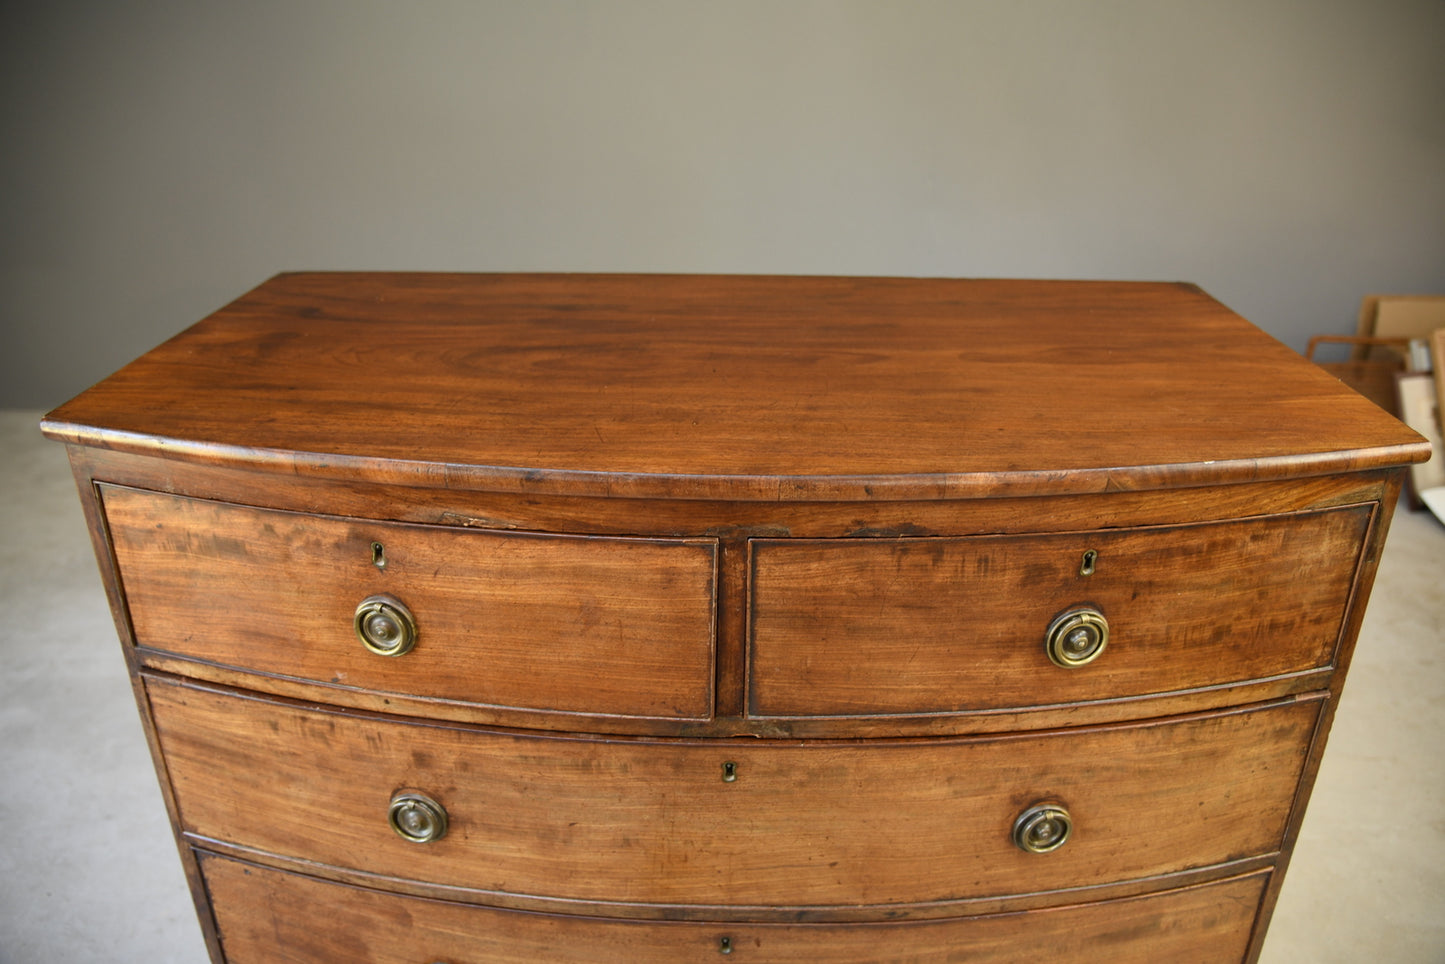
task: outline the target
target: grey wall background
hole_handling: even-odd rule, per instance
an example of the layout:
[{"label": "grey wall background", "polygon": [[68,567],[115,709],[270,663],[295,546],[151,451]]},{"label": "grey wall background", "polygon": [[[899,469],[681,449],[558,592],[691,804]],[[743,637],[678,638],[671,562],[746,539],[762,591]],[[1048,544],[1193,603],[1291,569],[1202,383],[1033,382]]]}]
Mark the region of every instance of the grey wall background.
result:
[{"label": "grey wall background", "polygon": [[50,407],[272,274],[286,269],[600,270],[1092,277],[1192,280],[1299,350],[1311,333],[1352,331],[1359,298],[1369,292],[1445,292],[1445,4],[1438,0],[1149,0],[590,2],[67,2],[54,0],[0,10],[0,327],[0,407]]}]

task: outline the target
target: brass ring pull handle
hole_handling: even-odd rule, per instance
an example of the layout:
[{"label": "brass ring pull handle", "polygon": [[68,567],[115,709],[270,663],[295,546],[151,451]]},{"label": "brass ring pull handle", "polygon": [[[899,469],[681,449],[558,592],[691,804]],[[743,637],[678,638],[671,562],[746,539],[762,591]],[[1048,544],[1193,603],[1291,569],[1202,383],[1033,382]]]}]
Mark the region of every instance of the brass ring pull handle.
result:
[{"label": "brass ring pull handle", "polygon": [[400,656],[410,651],[416,643],[417,635],[415,620],[408,608],[393,596],[375,595],[365,599],[357,606],[354,617],[354,628],[356,635],[368,651],[383,656]]},{"label": "brass ring pull handle", "polygon": [[1013,841],[1018,848],[1028,853],[1042,854],[1056,850],[1064,845],[1071,836],[1073,825],[1068,811],[1061,806],[1050,804],[1039,804],[1027,809],[1016,818],[1013,828]]},{"label": "brass ring pull handle", "polygon": [[1091,662],[1103,653],[1109,639],[1109,625],[1103,614],[1093,607],[1083,606],[1068,611],[1058,616],[1050,624],[1045,635],[1045,646],[1048,657],[1055,665],[1065,668],[1075,668]]},{"label": "brass ring pull handle", "polygon": [[395,793],[390,802],[388,816],[391,827],[404,839],[416,843],[429,843],[440,839],[446,834],[448,827],[448,816],[441,804],[424,794],[412,791]]}]

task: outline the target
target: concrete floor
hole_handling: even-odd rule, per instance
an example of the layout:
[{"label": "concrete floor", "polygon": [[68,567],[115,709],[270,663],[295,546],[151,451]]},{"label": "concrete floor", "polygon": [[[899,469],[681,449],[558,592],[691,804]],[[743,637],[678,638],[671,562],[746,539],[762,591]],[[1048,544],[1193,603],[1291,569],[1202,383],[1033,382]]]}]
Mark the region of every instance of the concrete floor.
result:
[{"label": "concrete floor", "polygon": [[[0,962],[192,964],[205,956],[62,448],[38,435],[39,412],[0,412],[0,491],[0,603],[3,607],[0,672]],[[1445,527],[1428,514],[1398,511],[1356,658],[1302,835],[1263,955],[1268,964],[1445,962],[1445,773],[1440,736],[1445,726]]]}]

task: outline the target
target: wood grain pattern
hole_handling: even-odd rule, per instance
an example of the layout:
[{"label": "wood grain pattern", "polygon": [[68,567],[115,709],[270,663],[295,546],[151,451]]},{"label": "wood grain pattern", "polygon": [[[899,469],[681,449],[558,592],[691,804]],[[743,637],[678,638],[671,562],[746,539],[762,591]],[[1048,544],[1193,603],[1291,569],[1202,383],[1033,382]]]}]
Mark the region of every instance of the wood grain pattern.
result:
[{"label": "wood grain pattern", "polygon": [[[754,540],[751,618],[750,709],[755,716],[884,715],[1043,706],[1219,685],[1328,667],[1335,656],[1373,508],[1358,507],[1226,523],[1036,536],[876,540]],[[1063,670],[1048,661],[1042,641],[1053,617],[1080,605],[1094,606],[1109,620],[1110,638],[1104,654],[1088,665]],[[1079,573],[1087,550],[1098,553],[1093,574]]]},{"label": "wood grain pattern", "polygon": [[1192,286],[1171,284],[750,277],[376,274],[280,275],[47,416],[46,433],[71,442],[316,477],[533,493],[754,500],[959,498],[1117,491],[1300,477],[1374,468],[1428,457],[1428,445],[1408,429]]},{"label": "wood grain pattern", "polygon": [[1391,500],[1391,487],[1400,484],[1396,470],[1174,490],[1099,493],[1049,498],[1028,497],[957,500],[783,503],[661,500],[614,497],[545,497],[451,489],[434,489],[275,475],[105,450],[70,447],[73,465],[85,488],[94,480],[180,495],[311,513],[476,528],[586,534],[716,538],[726,540],[788,536],[803,538],[882,538],[912,536],[1054,532],[1219,520]]},{"label": "wood grain pattern", "polygon": [[[258,673],[316,681],[339,687],[410,694],[463,702],[615,716],[707,719],[712,713],[716,547],[714,542],[528,535],[292,514],[105,486],[103,502],[136,643]],[[411,653],[391,659],[364,650],[353,629],[354,608],[372,594],[389,594],[406,604],[417,620],[418,641]],[[373,565],[373,541],[383,544],[385,568]]]},{"label": "wood grain pattern", "polygon": [[[899,914],[916,904],[1088,886],[1219,864],[1278,850],[1322,701],[1314,700],[1151,723],[1008,737],[901,742],[663,741],[567,738],[395,722],[151,679],[148,697],[184,828],[191,834],[331,865],[489,892],[600,902],[731,907],[730,917],[746,916],[747,907],[819,909],[875,905]],[[400,839],[386,824],[387,801],[401,788],[423,790],[446,806],[452,827],[444,839],[420,846]],[[1041,800],[1059,800],[1075,817],[1075,838],[1054,854],[1034,855],[1016,850],[1010,836],[1015,816]],[[723,782],[723,763],[736,763],[737,780]]]},{"label": "wood grain pattern", "polygon": [[1241,877],[1149,897],[991,917],[862,925],[643,922],[525,913],[399,896],[288,874],[225,858],[202,855],[206,885],[215,898],[222,941],[230,964],[415,964],[420,961],[446,961],[452,964],[535,964],[540,961],[603,964],[661,964],[718,959],[722,939],[727,937],[734,960],[788,964],[848,964],[865,960],[941,964],[962,960],[984,964],[1050,961],[1059,964],[1157,964],[1162,961],[1196,964],[1229,964],[1242,958],[1265,876]]},{"label": "wood grain pattern", "polygon": [[[713,960],[725,935],[737,960],[1255,960],[1317,770],[1405,467],[1430,455],[1425,440],[1190,285],[851,278],[303,273],[276,277],[48,415],[42,429],[66,444],[213,961]],[[1043,627],[1063,608],[1097,605],[1114,625],[1109,650],[1089,667],[1061,671],[1043,659]],[[415,611],[421,641],[399,660],[367,654],[351,633],[356,602],[384,592]],[[407,843],[389,829],[386,804],[401,789],[427,791],[451,812],[451,832],[431,845]],[[1024,855],[1009,838],[1016,814],[1043,800],[1069,807],[1076,835],[1056,854]],[[1093,576],[1077,572],[1085,548],[1100,553]]]}]

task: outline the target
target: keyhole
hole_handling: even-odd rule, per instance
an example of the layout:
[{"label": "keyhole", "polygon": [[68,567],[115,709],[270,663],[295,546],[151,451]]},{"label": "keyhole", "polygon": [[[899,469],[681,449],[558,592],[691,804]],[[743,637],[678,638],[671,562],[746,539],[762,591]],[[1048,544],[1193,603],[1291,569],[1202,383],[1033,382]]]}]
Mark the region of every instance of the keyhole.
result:
[{"label": "keyhole", "polygon": [[737,778],[737,764],[730,761],[723,763],[723,776],[722,778],[724,782],[735,782]]},{"label": "keyhole", "polygon": [[1098,554],[1096,550],[1091,549],[1084,552],[1079,572],[1080,576],[1091,576],[1094,572]]},{"label": "keyhole", "polygon": [[730,937],[724,936],[719,940],[719,952],[723,954],[730,954],[732,951],[732,942]]},{"label": "keyhole", "polygon": [[371,542],[371,561],[374,566],[379,569],[384,569],[386,565],[384,545],[379,542]]}]

